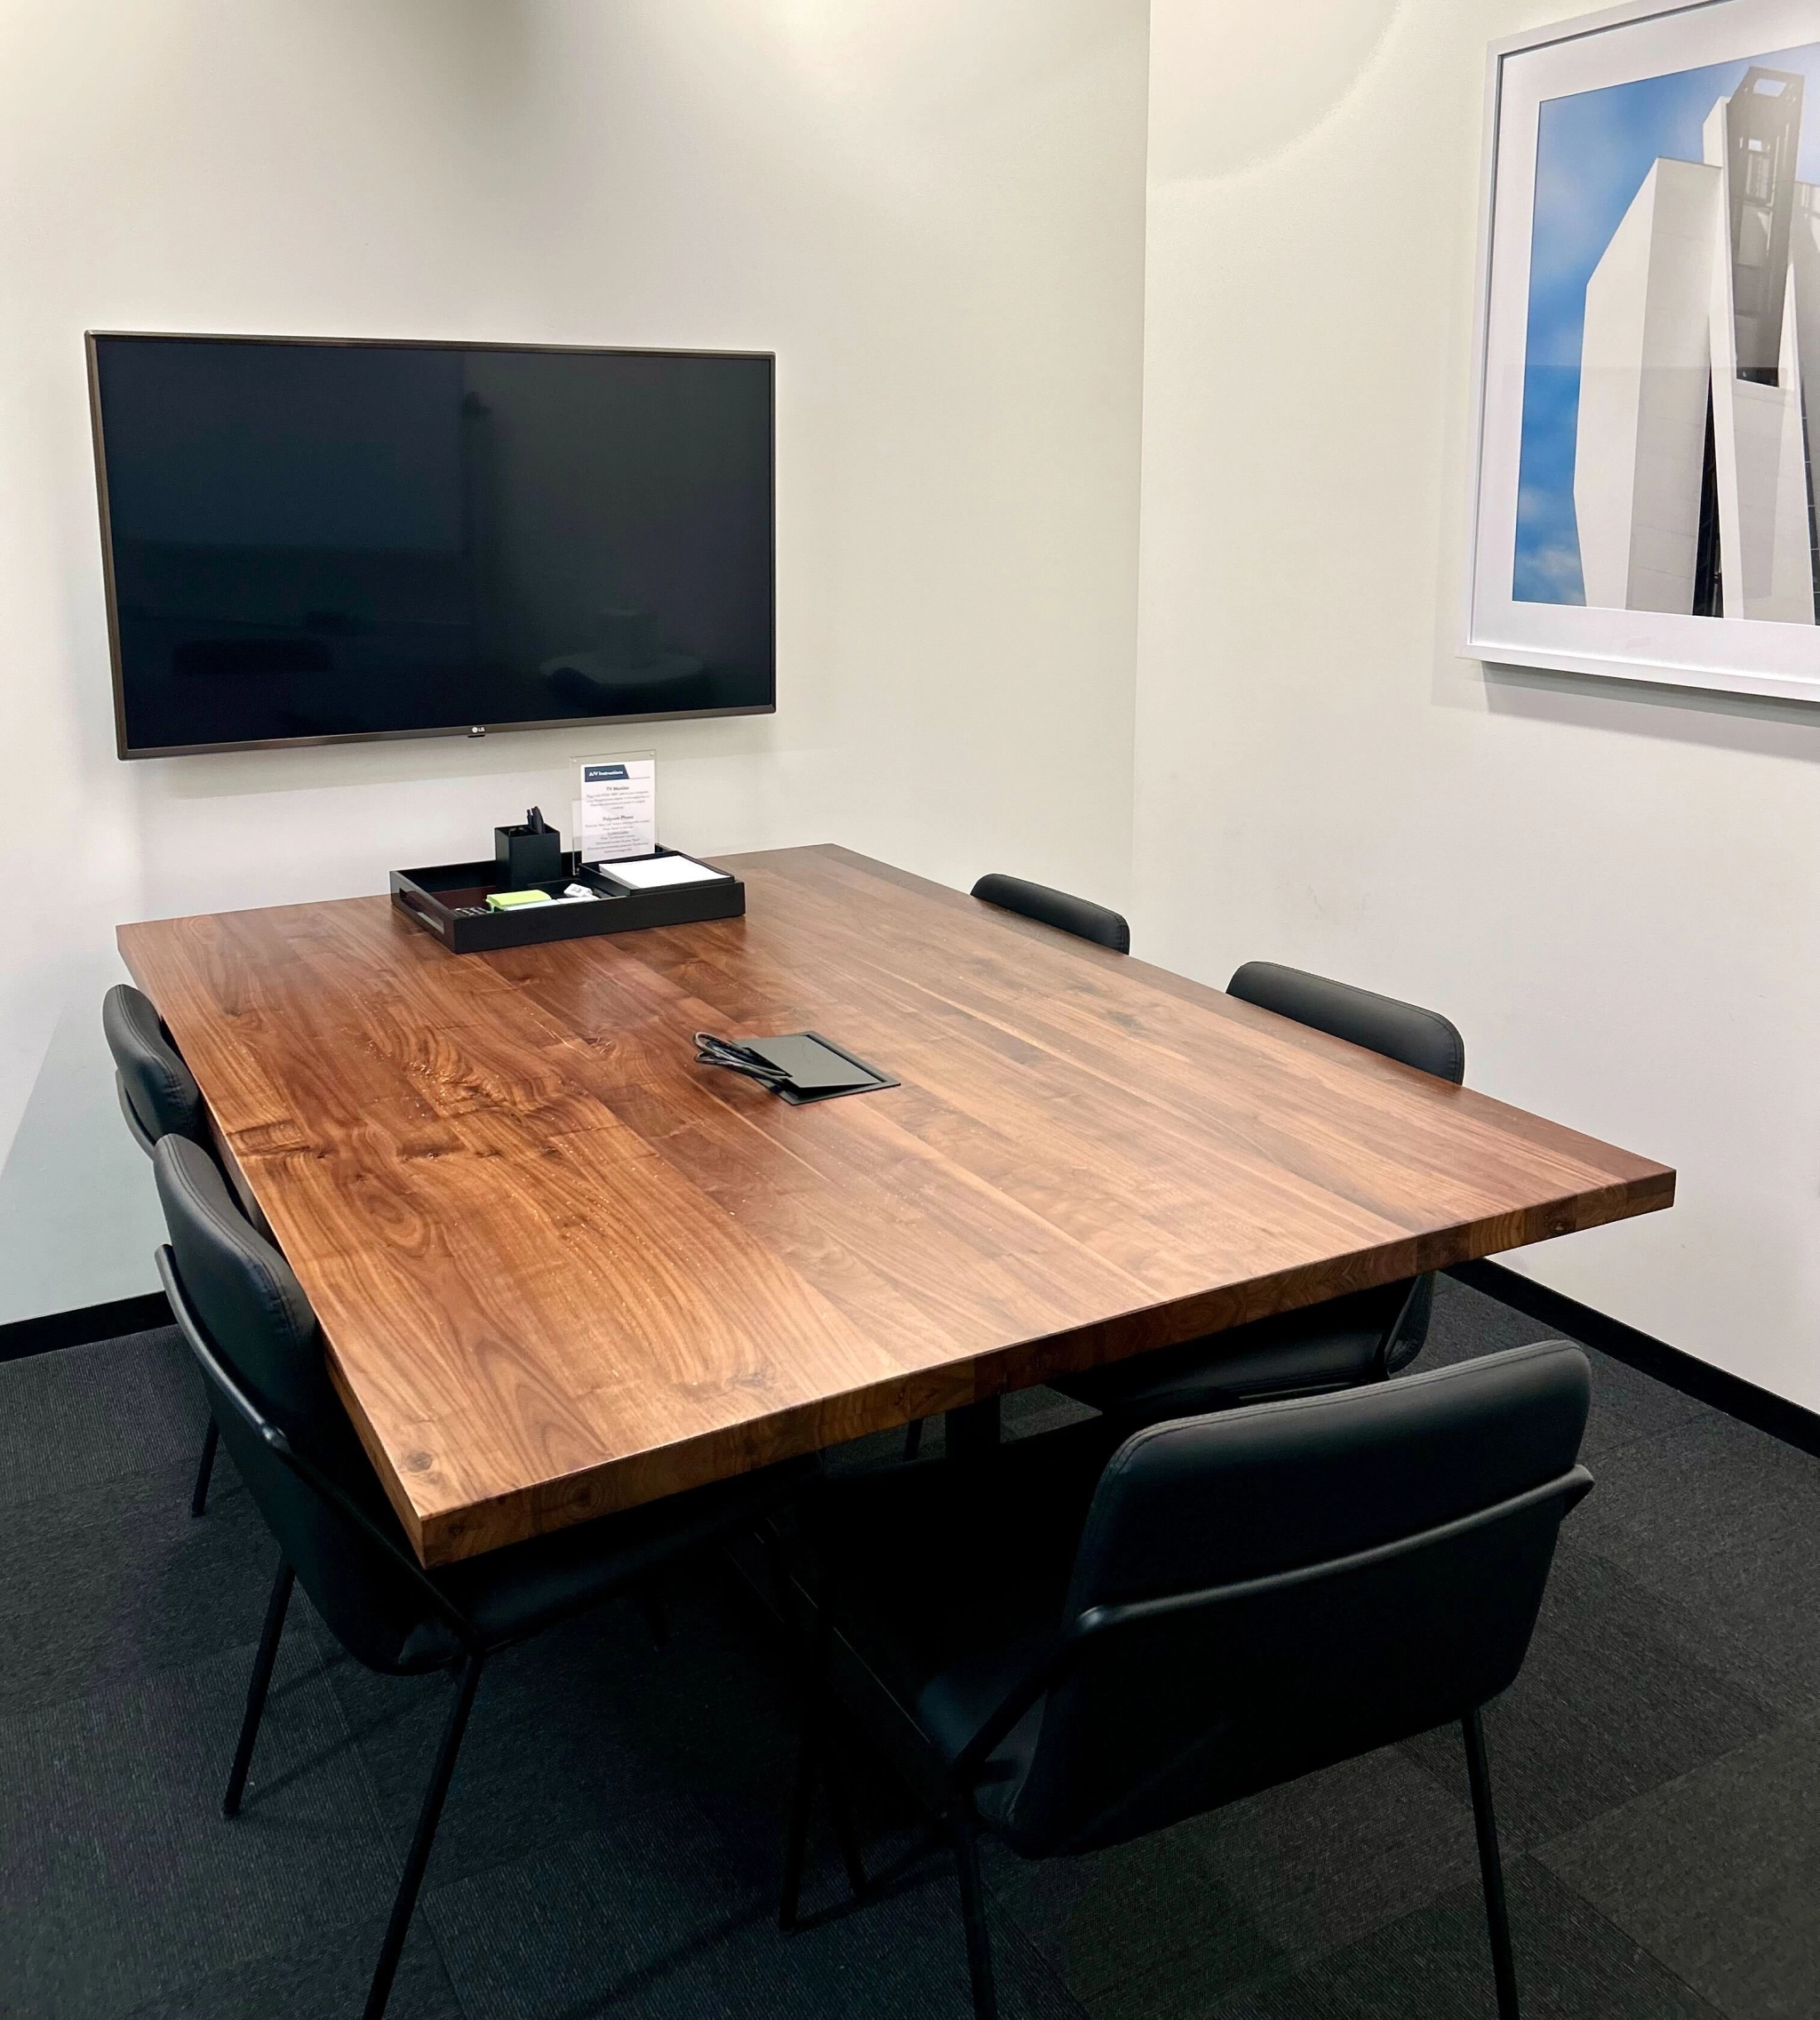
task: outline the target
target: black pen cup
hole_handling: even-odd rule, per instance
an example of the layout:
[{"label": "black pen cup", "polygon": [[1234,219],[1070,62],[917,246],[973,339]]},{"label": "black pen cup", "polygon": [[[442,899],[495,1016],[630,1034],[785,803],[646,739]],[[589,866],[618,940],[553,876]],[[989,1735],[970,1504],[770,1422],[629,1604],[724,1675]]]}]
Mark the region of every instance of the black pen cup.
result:
[{"label": "black pen cup", "polygon": [[560,834],[553,827],[539,832],[523,825],[495,827],[496,860],[502,885],[508,889],[523,889],[553,881],[563,874]]}]

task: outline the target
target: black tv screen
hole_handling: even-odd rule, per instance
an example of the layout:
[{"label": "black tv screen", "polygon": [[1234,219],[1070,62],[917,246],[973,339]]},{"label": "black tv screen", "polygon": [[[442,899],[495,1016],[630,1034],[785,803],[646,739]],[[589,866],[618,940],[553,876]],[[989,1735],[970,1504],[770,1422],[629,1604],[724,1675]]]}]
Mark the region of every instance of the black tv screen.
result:
[{"label": "black tv screen", "polygon": [[767,355],[564,349],[488,345],[92,334],[88,339],[119,753],[132,757],[266,745],[764,711],[775,707],[772,359]]}]

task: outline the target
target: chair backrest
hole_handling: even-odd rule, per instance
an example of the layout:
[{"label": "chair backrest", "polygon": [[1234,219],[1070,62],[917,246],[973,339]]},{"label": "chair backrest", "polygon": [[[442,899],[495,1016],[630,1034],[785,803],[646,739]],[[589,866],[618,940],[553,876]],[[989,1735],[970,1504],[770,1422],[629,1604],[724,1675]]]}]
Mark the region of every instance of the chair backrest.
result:
[{"label": "chair backrest", "polygon": [[[1242,964],[1229,982],[1227,994],[1459,1085],[1464,1080],[1465,1051],[1463,1035],[1449,1019],[1435,1011],[1271,962]],[[1433,1311],[1433,1276],[1417,1279],[1394,1340],[1387,1343],[1383,1363],[1393,1373],[1414,1360],[1425,1340]]]},{"label": "chair backrest", "polygon": [[200,1089],[149,999],[135,987],[123,983],[108,990],[102,1006],[103,1031],[116,1068],[116,1086],[124,1113],[135,1139],[147,1153],[167,1133],[201,1142],[204,1130],[204,1105]]},{"label": "chair backrest", "polygon": [[1130,938],[1128,922],[1114,911],[1061,891],[995,872],[980,877],[972,888],[971,897],[1058,929],[1122,954],[1130,954]]},{"label": "chair backrest", "polygon": [[1592,1484],[1577,1460],[1589,1400],[1589,1367],[1577,1347],[1554,1341],[1393,1383],[1156,1425],[1124,1442],[1100,1479],[1078,1549],[1067,1608],[1067,1638],[1042,1701],[1035,1747],[1000,1827],[1016,1848],[1037,1856],[1115,1843],[1295,1776],[1463,1717],[1513,1681],[1528,1649],[1563,1516]]},{"label": "chair backrest", "polygon": [[1457,1026],[1439,1013],[1349,985],[1272,962],[1253,962],[1238,968],[1227,986],[1227,994],[1456,1083],[1464,1083],[1465,1042]]},{"label": "chair backrest", "polygon": [[212,1160],[197,1145],[168,1134],[155,1147],[152,1160],[171,1243],[161,1254],[174,1313],[203,1373],[216,1420],[240,1474],[319,1614],[351,1653],[378,1670],[440,1667],[459,1649],[448,1629],[328,1377],[321,1329],[299,1282],[277,1250],[239,1214]]}]

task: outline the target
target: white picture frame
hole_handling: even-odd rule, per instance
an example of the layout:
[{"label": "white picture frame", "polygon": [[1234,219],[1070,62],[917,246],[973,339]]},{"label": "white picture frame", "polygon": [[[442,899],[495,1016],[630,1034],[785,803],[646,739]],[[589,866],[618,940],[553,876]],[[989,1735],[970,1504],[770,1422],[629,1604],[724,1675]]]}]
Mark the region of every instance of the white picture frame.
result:
[{"label": "white picture frame", "polygon": [[[1820,702],[1820,0],[1643,0],[1497,43],[1489,50],[1473,415],[1472,519],[1464,653],[1485,662]],[[1812,60],[1814,103],[1777,78],[1805,78]],[[1704,383],[1705,427],[1694,425]]]}]

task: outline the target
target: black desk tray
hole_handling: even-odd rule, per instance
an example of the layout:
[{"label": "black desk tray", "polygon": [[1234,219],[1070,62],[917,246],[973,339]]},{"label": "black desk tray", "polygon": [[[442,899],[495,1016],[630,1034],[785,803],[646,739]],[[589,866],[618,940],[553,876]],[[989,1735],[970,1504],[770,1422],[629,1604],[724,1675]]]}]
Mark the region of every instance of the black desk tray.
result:
[{"label": "black desk tray", "polygon": [[[600,901],[495,911],[486,908],[487,895],[502,888],[498,863],[491,859],[390,872],[393,903],[457,954],[490,951],[646,928],[669,926],[742,915],[746,908],[744,883],[733,876],[647,891],[629,890],[612,882],[611,866],[580,868],[571,853],[562,876],[537,886],[559,898],[567,882],[579,882],[603,894]],[[659,849],[659,857],[680,853]]]}]

